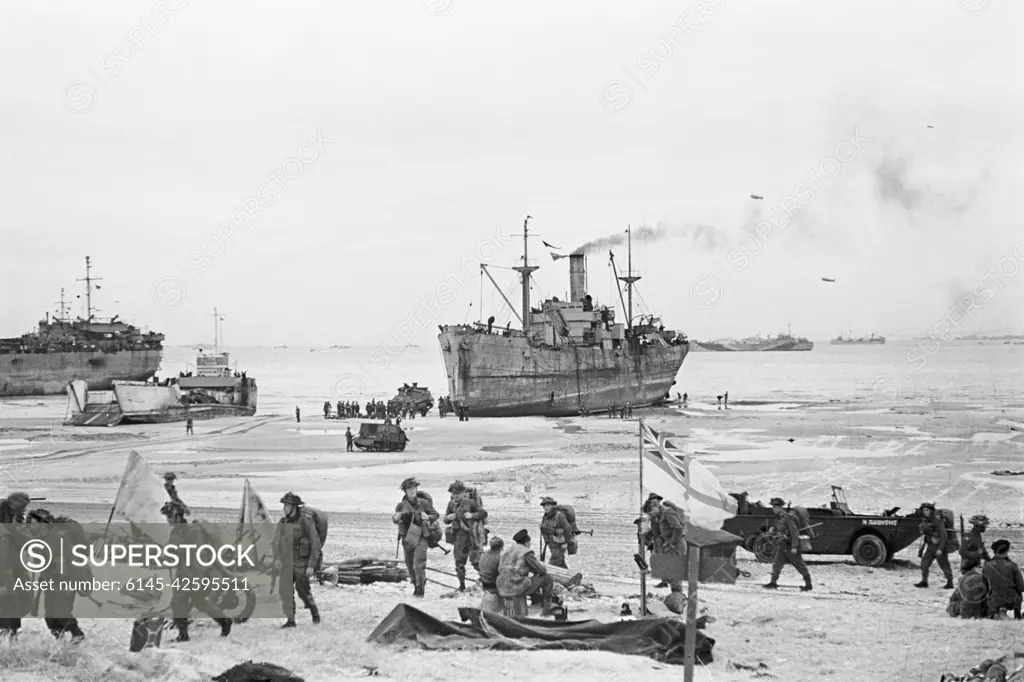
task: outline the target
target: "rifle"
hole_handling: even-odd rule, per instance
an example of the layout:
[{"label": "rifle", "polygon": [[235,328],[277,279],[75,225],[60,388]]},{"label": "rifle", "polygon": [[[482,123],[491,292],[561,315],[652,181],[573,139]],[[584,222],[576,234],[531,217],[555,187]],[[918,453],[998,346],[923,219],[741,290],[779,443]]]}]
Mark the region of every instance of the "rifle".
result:
[{"label": "rifle", "polygon": [[395,559],[398,560],[399,558],[400,549],[401,541],[401,536],[400,532],[397,536],[396,545],[396,550]]},{"label": "rifle", "polygon": [[577,530],[572,533],[577,536],[579,535],[586,534],[587,534],[592,537],[595,530],[591,529],[586,531],[582,530]]},{"label": "rifle", "polygon": [[961,514],[959,518],[960,524],[961,543],[964,543],[964,538],[966,537],[965,532],[965,527],[964,518]]},{"label": "rifle", "polygon": [[541,549],[540,560],[542,563],[545,561],[547,548],[543,534],[541,534]]}]

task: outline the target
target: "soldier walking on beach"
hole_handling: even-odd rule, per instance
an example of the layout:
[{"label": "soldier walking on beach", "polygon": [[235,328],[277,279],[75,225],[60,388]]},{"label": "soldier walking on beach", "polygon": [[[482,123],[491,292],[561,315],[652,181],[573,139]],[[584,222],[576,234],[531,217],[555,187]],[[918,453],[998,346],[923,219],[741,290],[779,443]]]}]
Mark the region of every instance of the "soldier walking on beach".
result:
[{"label": "soldier walking on beach", "polygon": [[987,529],[989,519],[984,515],[975,515],[970,518],[971,530],[964,538],[959,551],[961,558],[961,572],[968,570],[965,566],[973,560],[977,560],[978,564],[991,559],[984,542],[983,534]]},{"label": "soldier walking on beach", "polygon": [[[275,567],[279,572],[279,593],[283,601],[286,594],[291,595],[291,603],[287,619],[282,628],[296,627],[294,594],[297,593],[305,608],[309,610],[314,624],[321,623],[321,616],[312,594],[310,582],[321,559],[321,549],[320,540],[312,519],[301,511],[303,500],[292,492],[288,492],[281,499],[284,514],[278,525],[277,552],[281,557],[289,543],[292,547],[292,572],[280,571],[280,559],[275,560]],[[287,608],[288,600],[283,602]]]},{"label": "soldier walking on beach", "polygon": [[777,518],[773,530],[776,537],[776,550],[770,582],[763,586],[768,589],[778,589],[777,581],[781,573],[782,568],[788,563],[792,564],[805,581],[805,585],[801,587],[801,591],[808,591],[812,590],[811,576],[803,559],[800,546],[799,526],[793,514],[785,509],[785,502],[780,498],[771,498],[770,504]]},{"label": "soldier walking on beach", "polygon": [[922,580],[913,586],[920,588],[927,588],[930,568],[933,562],[937,562],[947,581],[943,589],[953,589],[953,576],[947,553],[948,534],[943,520],[937,513],[935,505],[929,502],[924,502],[920,507],[923,517],[920,527],[923,538],[921,557],[921,566]]},{"label": "soldier walking on beach", "polygon": [[193,416],[189,415],[186,420],[186,435],[193,435]]},{"label": "soldier walking on beach", "polygon": [[295,412],[296,422],[299,423],[301,422],[301,417],[300,408],[296,405]]},{"label": "soldier walking on beach", "polygon": [[[650,517],[651,529],[645,539],[645,545],[656,554],[679,554],[685,540],[685,515],[683,511],[671,502],[667,502],[655,493],[651,493],[644,505],[643,512]],[[682,592],[682,580],[669,582],[663,581],[662,587],[666,586],[670,587],[672,592]]]},{"label": "soldier walking on beach", "polygon": [[[211,606],[202,598],[205,596],[202,590],[197,590],[194,583],[206,577],[201,567],[180,563],[175,570],[174,582],[177,586],[173,591],[170,605],[173,618],[173,625],[178,629],[179,634],[175,641],[182,642],[190,641],[188,629],[192,609],[205,612]],[[186,522],[187,507],[177,499],[166,503],[160,510],[172,527],[167,545],[204,545],[206,541],[198,527]],[[219,618],[213,618],[221,627],[221,636],[229,636],[233,621],[229,618]]]},{"label": "soldier walking on beach", "polygon": [[444,522],[452,527],[454,557],[460,592],[465,590],[466,564],[468,559],[478,573],[481,547],[485,533],[480,526],[487,518],[488,512],[469,496],[469,492],[463,482],[456,480],[449,487],[451,498],[446,510]]},{"label": "soldier walking on beach", "polygon": [[347,426],[345,435],[346,441],[346,450],[351,453],[353,450],[354,437],[349,426],[348,428]]},{"label": "soldier walking on beach", "polygon": [[[43,593],[43,602],[45,617],[45,624],[56,639],[61,640],[66,632],[70,634],[72,643],[80,643],[85,637],[76,618],[72,615],[77,593],[87,598],[91,593],[91,588],[85,587],[77,592],[72,590],[48,590]],[[81,525],[65,516],[55,517],[46,509],[35,509],[28,514],[28,522],[32,524],[46,524],[46,541],[50,546],[59,545],[63,540],[68,546],[77,545],[87,545],[88,541]],[[76,585],[92,581],[93,576],[88,563],[80,567],[72,565],[65,567],[53,564],[43,570],[39,578],[42,581],[53,580],[52,584],[57,585],[63,581]],[[38,533],[32,537],[41,537]]]},{"label": "soldier walking on beach", "polygon": [[725,391],[723,396],[724,402],[724,409],[728,409],[728,404],[729,396],[728,391]]},{"label": "soldier walking on beach", "polygon": [[425,597],[425,588],[429,530],[427,526],[430,521],[436,521],[440,516],[433,507],[431,495],[419,491],[419,482],[414,478],[408,478],[403,481],[400,487],[404,494],[403,498],[396,506],[392,521],[398,525],[398,536],[403,547],[410,580],[414,585],[414,597]]},{"label": "soldier walking on beach", "polygon": [[568,546],[568,542],[573,536],[572,527],[563,513],[559,510],[557,501],[550,497],[544,497],[541,502],[544,513],[541,520],[540,529],[550,555],[548,561],[552,565],[567,569],[565,556]]}]

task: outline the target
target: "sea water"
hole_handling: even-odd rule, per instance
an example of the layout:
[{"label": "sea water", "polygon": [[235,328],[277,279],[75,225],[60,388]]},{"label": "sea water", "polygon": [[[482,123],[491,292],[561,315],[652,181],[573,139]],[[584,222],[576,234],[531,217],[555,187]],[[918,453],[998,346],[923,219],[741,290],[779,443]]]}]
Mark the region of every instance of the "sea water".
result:
[{"label": "sea water", "polygon": [[[686,358],[671,394],[687,392],[692,402],[714,402],[716,396],[728,390],[730,402],[741,408],[745,402],[792,403],[840,401],[876,401],[881,410],[901,400],[928,400],[958,402],[977,407],[1024,403],[1024,346],[991,342],[894,341],[881,346],[834,346],[821,342],[808,352],[693,352]],[[415,382],[430,389],[435,398],[449,393],[439,346],[397,347],[392,343],[386,347],[317,348],[292,346],[288,348],[243,347],[229,348],[232,363],[256,379],[259,392],[259,414],[292,412],[297,405],[305,412],[319,413],[324,401],[358,400],[362,406],[370,399],[389,400],[403,384]],[[179,370],[194,370],[195,350],[188,348],[167,348],[159,376],[176,376]]]}]

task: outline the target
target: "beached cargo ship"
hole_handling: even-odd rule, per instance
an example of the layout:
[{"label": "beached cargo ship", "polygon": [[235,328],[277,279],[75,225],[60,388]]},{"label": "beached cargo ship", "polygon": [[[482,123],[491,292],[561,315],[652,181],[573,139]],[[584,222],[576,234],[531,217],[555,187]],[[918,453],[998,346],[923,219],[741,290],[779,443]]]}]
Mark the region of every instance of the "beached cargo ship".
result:
[{"label": "beached cargo ship", "polygon": [[[665,402],[691,346],[683,333],[667,330],[656,316],[641,317],[636,325],[632,313],[633,286],[641,278],[632,273],[630,240],[629,272],[616,280],[625,283],[628,293],[627,316],[623,323],[615,322],[615,308],[596,305],[587,292],[585,251],[579,250],[569,255],[570,301],[552,298],[533,308],[530,301],[530,275],[539,268],[528,264],[528,218],[524,224],[522,265],[514,268],[522,277],[522,308],[518,312],[492,278],[485,264],[480,266],[523,326],[519,329],[493,327],[493,316],[487,324],[441,326],[438,337],[452,402],[466,406],[471,416],[492,417],[578,415],[583,408],[600,413],[615,405],[646,406]],[[615,256],[609,252],[613,269]]]},{"label": "beached cargo ship", "polygon": [[869,337],[852,337],[852,331],[850,336],[844,337],[841,335],[836,338],[831,340],[831,345],[880,345],[885,344],[886,340],[885,336],[877,336],[872,333]]},{"label": "beached cargo ship", "polygon": [[695,351],[745,352],[764,351],[811,351],[814,346],[813,342],[803,337],[793,337],[790,332],[771,337],[756,336],[738,340],[732,339],[726,339],[711,341],[693,341],[691,345]]},{"label": "beached cargo ship", "polygon": [[0,338],[0,397],[57,394],[63,393],[69,381],[82,379],[91,390],[111,390],[114,380],[147,381],[159,369],[163,354],[164,334],[142,331],[132,325],[117,320],[118,315],[104,321],[96,317],[91,302],[93,283],[101,278],[92,278],[90,258],[86,257],[85,291],[86,299],[86,318],[73,320],[67,317],[62,290],[60,315],[40,320],[36,331],[18,337]]},{"label": "beached cargo ship", "polygon": [[115,381],[111,391],[90,391],[82,380],[70,381],[66,388],[69,399],[69,417],[64,425],[87,426],[112,426],[121,423],[160,423],[184,421],[191,417],[195,420],[255,415],[257,405],[257,389],[255,379],[231,369],[228,352],[216,352],[211,354],[200,353],[196,360],[195,373],[182,373],[176,378],[169,378],[160,383],[145,382]]}]

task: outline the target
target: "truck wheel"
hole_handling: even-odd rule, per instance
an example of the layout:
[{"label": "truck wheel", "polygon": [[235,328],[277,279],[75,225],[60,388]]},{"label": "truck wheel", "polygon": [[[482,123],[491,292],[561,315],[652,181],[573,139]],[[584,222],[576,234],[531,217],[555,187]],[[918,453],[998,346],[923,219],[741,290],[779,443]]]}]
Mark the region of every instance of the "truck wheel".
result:
[{"label": "truck wheel", "polygon": [[852,553],[857,564],[870,567],[879,567],[883,565],[888,555],[888,550],[882,539],[875,535],[871,534],[867,534],[859,537],[854,543],[852,549]]},{"label": "truck wheel", "polygon": [[754,538],[753,545],[753,552],[758,561],[764,563],[769,563],[773,561],[776,553],[776,548],[774,542],[767,532],[761,532]]}]

